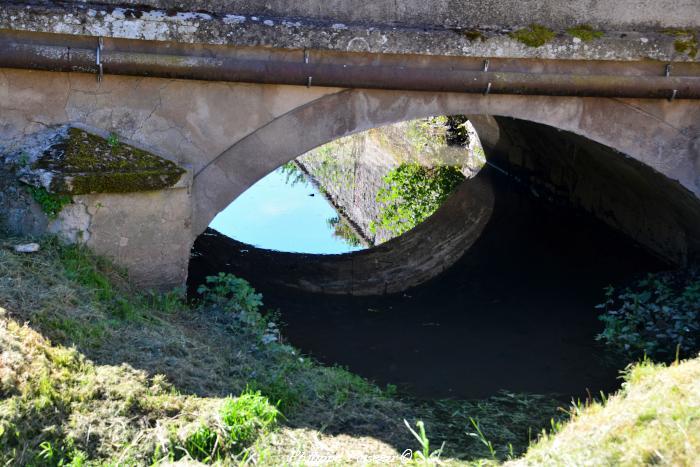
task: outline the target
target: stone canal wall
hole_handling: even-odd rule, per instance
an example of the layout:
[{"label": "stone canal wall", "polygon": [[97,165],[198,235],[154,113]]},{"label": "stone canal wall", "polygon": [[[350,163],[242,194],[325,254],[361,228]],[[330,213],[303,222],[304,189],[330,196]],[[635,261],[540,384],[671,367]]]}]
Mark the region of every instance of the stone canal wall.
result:
[{"label": "stone canal wall", "polygon": [[440,165],[451,165],[459,167],[466,177],[471,178],[480,170],[485,161],[479,140],[473,127],[467,122],[465,133],[468,139],[460,145],[447,145],[446,118],[432,118],[397,123],[342,138],[306,153],[295,161],[321,190],[335,207],[349,222],[369,245],[377,245],[394,238],[395,234],[379,225],[382,214],[382,205],[377,200],[378,192],[387,185],[384,179],[390,171],[406,163],[416,163],[429,167]]}]

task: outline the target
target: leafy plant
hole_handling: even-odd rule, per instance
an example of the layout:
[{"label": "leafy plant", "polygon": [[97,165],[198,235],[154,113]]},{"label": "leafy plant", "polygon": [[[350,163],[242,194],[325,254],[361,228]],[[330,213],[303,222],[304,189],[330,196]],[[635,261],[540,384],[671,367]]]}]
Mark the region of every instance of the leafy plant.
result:
[{"label": "leafy plant", "polygon": [[349,223],[345,219],[338,216],[336,216],[326,220],[328,226],[333,229],[333,233],[334,237],[341,239],[348,245],[352,247],[358,247],[362,245],[362,241],[353,230]]},{"label": "leafy plant", "polygon": [[120,142],[118,135],[114,133],[110,133],[110,134],[107,139],[107,144],[112,148],[116,148],[119,146]]},{"label": "leafy plant", "polygon": [[378,223],[373,221],[370,225],[370,229],[374,234],[379,227],[397,236],[415,227],[435,212],[454,189],[465,178],[458,167],[448,166],[427,167],[416,163],[405,163],[389,172],[384,178],[386,186],[379,190],[376,197],[377,202],[382,205],[380,218]]},{"label": "leafy plant", "polygon": [[304,173],[297,165],[294,161],[290,161],[281,166],[278,170],[285,175],[285,183],[293,187],[300,183],[306,185],[307,181],[306,175]]},{"label": "leafy plant", "polygon": [[215,276],[208,276],[206,279],[206,285],[200,285],[197,291],[203,298],[206,303],[224,307],[236,312],[248,312],[257,313],[262,304],[262,295],[256,292],[254,288],[247,281],[232,274],[223,272]]},{"label": "leafy plant", "polygon": [[50,219],[54,219],[58,217],[58,215],[65,205],[72,203],[72,198],[67,195],[61,195],[48,192],[44,187],[39,187],[29,186],[27,189],[33,198],[40,206],[42,210]]},{"label": "leafy plant", "polygon": [[606,288],[606,301],[596,307],[606,312],[598,318],[605,323],[604,331],[596,337],[626,357],[637,358],[646,355],[653,358],[670,360],[678,352],[688,356],[697,350],[700,342],[700,272],[696,269],[690,269],[681,273],[650,274],[645,278],[619,292],[613,287]]}]

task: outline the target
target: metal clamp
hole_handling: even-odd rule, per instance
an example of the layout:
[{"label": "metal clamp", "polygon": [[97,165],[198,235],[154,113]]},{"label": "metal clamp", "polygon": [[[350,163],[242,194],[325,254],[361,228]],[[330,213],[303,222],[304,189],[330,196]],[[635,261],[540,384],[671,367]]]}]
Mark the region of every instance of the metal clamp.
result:
[{"label": "metal clamp", "polygon": [[487,94],[488,96],[490,92],[492,87],[492,84],[493,83],[489,82],[486,89],[484,93],[485,97]]},{"label": "metal clamp", "polygon": [[304,63],[307,64],[309,63],[309,53],[308,49],[305,48],[304,51]]},{"label": "metal clamp", "polygon": [[307,88],[310,88],[312,84],[312,76],[309,76],[307,80]]},{"label": "metal clamp", "polygon": [[483,72],[487,72],[489,68],[490,62],[489,58],[484,61],[483,68]]},{"label": "metal clamp", "polygon": [[98,45],[96,51],[96,65],[98,70],[97,79],[98,83],[102,82],[104,72],[103,71],[103,65],[101,61],[102,56],[103,44],[103,37],[98,37]]},{"label": "metal clamp", "polygon": [[672,69],[672,65],[671,64],[667,64],[665,67],[665,77],[670,77]]},{"label": "metal clamp", "polygon": [[676,98],[678,93],[678,90],[674,89],[672,92],[671,96],[669,98],[669,102],[673,102]]}]

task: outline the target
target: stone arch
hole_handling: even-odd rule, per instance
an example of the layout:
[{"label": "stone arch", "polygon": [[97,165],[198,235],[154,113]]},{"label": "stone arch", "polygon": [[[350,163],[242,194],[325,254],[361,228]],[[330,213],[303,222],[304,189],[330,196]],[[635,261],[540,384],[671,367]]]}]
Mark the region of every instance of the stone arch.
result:
[{"label": "stone arch", "polygon": [[696,197],[700,196],[700,156],[696,139],[700,110],[692,101],[670,102],[655,100],[501,95],[486,96],[469,94],[408,92],[361,90],[346,90],[322,97],[282,115],[238,141],[195,174],[193,189],[193,235],[203,232],[213,217],[258,180],[279,166],[316,147],[341,137],[391,123],[436,115],[458,114],[504,116],[539,123],[576,134],[619,151],[673,180]]}]

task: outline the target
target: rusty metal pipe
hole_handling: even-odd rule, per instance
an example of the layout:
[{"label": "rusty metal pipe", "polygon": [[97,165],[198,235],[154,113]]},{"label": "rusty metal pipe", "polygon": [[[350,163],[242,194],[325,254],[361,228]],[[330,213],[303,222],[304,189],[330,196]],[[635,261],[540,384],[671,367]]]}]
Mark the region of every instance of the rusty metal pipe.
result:
[{"label": "rusty metal pipe", "polygon": [[[345,53],[314,51],[310,54],[300,51],[241,48],[128,40],[110,38],[105,40],[99,59],[105,74],[254,83],[418,91],[572,96],[689,99],[700,99],[700,63],[675,63],[666,77],[667,64],[651,61],[639,63],[590,61],[515,59],[447,57]],[[98,39],[94,37],[20,33],[0,31],[0,67],[69,72],[99,73],[97,51]]]}]

